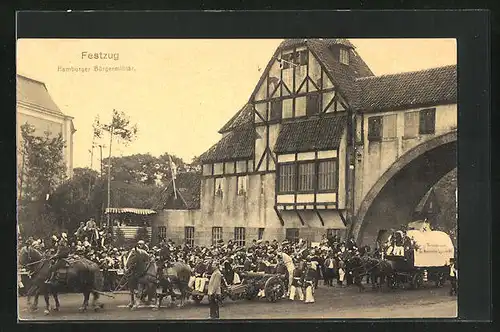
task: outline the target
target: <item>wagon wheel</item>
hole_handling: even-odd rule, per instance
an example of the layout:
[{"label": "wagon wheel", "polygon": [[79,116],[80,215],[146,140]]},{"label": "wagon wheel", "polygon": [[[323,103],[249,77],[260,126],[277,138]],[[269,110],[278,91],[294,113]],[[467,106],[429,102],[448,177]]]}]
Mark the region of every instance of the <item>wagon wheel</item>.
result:
[{"label": "wagon wheel", "polygon": [[395,275],[391,275],[387,277],[387,283],[389,288],[393,289],[397,289],[398,287],[398,283],[397,279]]},{"label": "wagon wheel", "polygon": [[203,295],[192,295],[192,298],[196,304],[200,304],[203,298]]},{"label": "wagon wheel", "polygon": [[270,302],[275,302],[282,298],[284,294],[285,290],[285,286],[283,282],[280,278],[274,277],[272,277],[266,282],[265,287],[265,291],[266,299]]},{"label": "wagon wheel", "polygon": [[259,291],[258,288],[253,285],[249,285],[249,286],[246,291],[244,295],[245,299],[250,300],[252,300],[256,298],[258,294]]}]

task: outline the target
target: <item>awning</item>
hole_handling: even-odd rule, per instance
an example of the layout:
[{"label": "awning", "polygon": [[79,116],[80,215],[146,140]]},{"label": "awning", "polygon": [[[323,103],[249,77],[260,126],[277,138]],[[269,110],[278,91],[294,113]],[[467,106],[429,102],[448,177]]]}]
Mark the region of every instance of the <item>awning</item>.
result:
[{"label": "awning", "polygon": [[153,210],[149,209],[127,208],[106,208],[105,213],[106,214],[121,214],[128,213],[140,215],[149,215],[156,214],[157,212]]},{"label": "awning", "polygon": [[[285,228],[301,228],[305,226],[310,227],[337,229],[341,230],[346,228],[340,216],[339,211],[315,210],[317,211],[309,210],[300,210],[296,211],[286,210],[280,210],[281,217],[283,218]],[[345,213],[343,210],[341,213]],[[303,220],[304,224],[301,224]]]}]

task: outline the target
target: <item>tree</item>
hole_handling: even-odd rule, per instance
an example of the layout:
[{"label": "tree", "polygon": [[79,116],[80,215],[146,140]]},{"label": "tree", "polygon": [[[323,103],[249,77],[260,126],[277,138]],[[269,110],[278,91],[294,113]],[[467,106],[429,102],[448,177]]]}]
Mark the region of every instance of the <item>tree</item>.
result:
[{"label": "tree", "polygon": [[[132,141],[136,137],[137,133],[137,125],[131,125],[129,117],[123,112],[118,112],[114,108],[111,121],[109,124],[104,124],[99,127],[104,131],[108,132],[109,136],[109,152],[108,161],[111,161],[112,151],[113,138],[117,138],[118,140],[123,142],[127,144]],[[110,170],[111,172],[111,164],[112,163],[108,162],[108,173],[107,171],[108,184],[107,207],[110,208],[110,201],[111,179]],[[110,223],[109,214],[108,215],[107,222]]]},{"label": "tree", "polygon": [[[48,202],[48,209],[56,218],[58,227],[66,229],[72,232],[76,230],[80,222],[87,220],[92,216],[98,220],[102,209],[102,203],[104,200],[105,182],[99,178],[97,172],[88,168],[75,168],[73,177],[68,181],[61,185],[51,196]],[[91,189],[89,197],[88,190],[89,182]]]},{"label": "tree", "polygon": [[22,158],[22,163],[20,172],[19,187],[18,220],[21,227],[26,234],[37,235],[41,233],[46,233],[47,229],[55,227],[55,217],[47,210],[46,203],[47,199],[66,178],[66,168],[64,163],[63,152],[65,144],[61,134],[55,135],[46,130],[42,136],[35,135],[35,127],[26,122],[21,128],[21,138],[20,151]]}]

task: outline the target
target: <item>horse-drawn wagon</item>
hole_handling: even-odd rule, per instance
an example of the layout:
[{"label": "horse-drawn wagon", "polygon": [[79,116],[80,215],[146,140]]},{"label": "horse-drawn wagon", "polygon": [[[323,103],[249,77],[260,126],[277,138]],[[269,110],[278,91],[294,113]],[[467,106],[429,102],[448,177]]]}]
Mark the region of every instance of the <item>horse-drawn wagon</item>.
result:
[{"label": "horse-drawn wagon", "polygon": [[[264,297],[271,302],[275,302],[282,298],[285,293],[284,275],[258,272],[243,272],[239,272],[240,281],[239,283],[227,285],[223,284],[221,288],[221,300],[228,298],[234,301],[243,299],[252,300],[258,297]],[[197,303],[200,303],[207,294],[208,290],[208,282],[206,282],[203,291],[197,290],[192,290],[191,295],[192,299]]]},{"label": "horse-drawn wagon", "polygon": [[389,279],[389,284],[392,288],[396,288],[400,285],[409,283],[412,288],[420,288],[425,282],[433,281],[439,287],[444,284],[446,274],[448,270],[449,259],[454,257],[454,247],[451,239],[449,235],[440,231],[422,230],[414,229],[407,231],[405,235],[406,241],[409,245],[404,246],[402,254],[395,254],[396,250],[393,250],[389,247],[385,257],[392,267],[393,272]]}]

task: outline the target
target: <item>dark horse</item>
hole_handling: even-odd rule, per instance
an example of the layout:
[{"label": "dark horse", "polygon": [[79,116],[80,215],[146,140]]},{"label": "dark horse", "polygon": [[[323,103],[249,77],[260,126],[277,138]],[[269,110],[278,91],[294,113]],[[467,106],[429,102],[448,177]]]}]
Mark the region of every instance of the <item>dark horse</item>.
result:
[{"label": "dark horse", "polygon": [[389,283],[394,273],[392,266],[387,260],[375,258],[370,256],[364,256],[354,255],[346,258],[346,272],[352,275],[353,282],[359,289],[361,291],[365,289],[361,282],[364,276],[369,276],[372,283],[372,289],[381,289],[382,284]]},{"label": "dark horse", "polygon": [[[180,299],[179,307],[183,306],[191,293],[188,284],[193,273],[191,267],[187,264],[180,262],[176,262],[171,264],[167,263],[167,265],[160,267],[158,272],[159,280],[159,285],[162,289],[161,293],[157,294],[158,297],[156,309],[160,309],[163,298],[167,296],[171,296],[171,301],[175,302],[176,297]],[[180,294],[174,291],[178,288]]]},{"label": "dark horse", "polygon": [[[130,302],[128,306],[133,310],[139,306],[139,300],[144,301],[147,295],[148,298],[145,304],[150,304],[155,297],[157,283],[158,283],[156,262],[150,256],[146,251],[142,249],[135,248],[131,250],[127,259],[125,276],[128,288],[130,292]],[[136,299],[135,292],[137,289],[138,295]]]},{"label": "dark horse", "polygon": [[58,311],[60,306],[58,298],[58,289],[61,285],[74,292],[81,292],[84,297],[83,303],[79,310],[84,311],[88,310],[90,293],[93,295],[92,306],[95,311],[104,306],[98,303],[99,293],[103,287],[103,275],[98,266],[98,265],[84,258],[73,259],[63,268],[57,271],[57,285],[50,285],[45,282],[49,277],[51,273],[50,268],[50,260],[42,255],[39,251],[31,247],[23,247],[20,252],[19,264],[27,269],[30,273],[30,286],[28,290],[28,305],[32,294],[34,297],[34,301],[30,309],[34,311],[37,310],[38,302],[38,297],[40,294],[44,296],[46,307],[44,313],[48,315],[50,311],[49,300],[49,295],[52,294],[55,302],[55,306],[54,311]]}]

